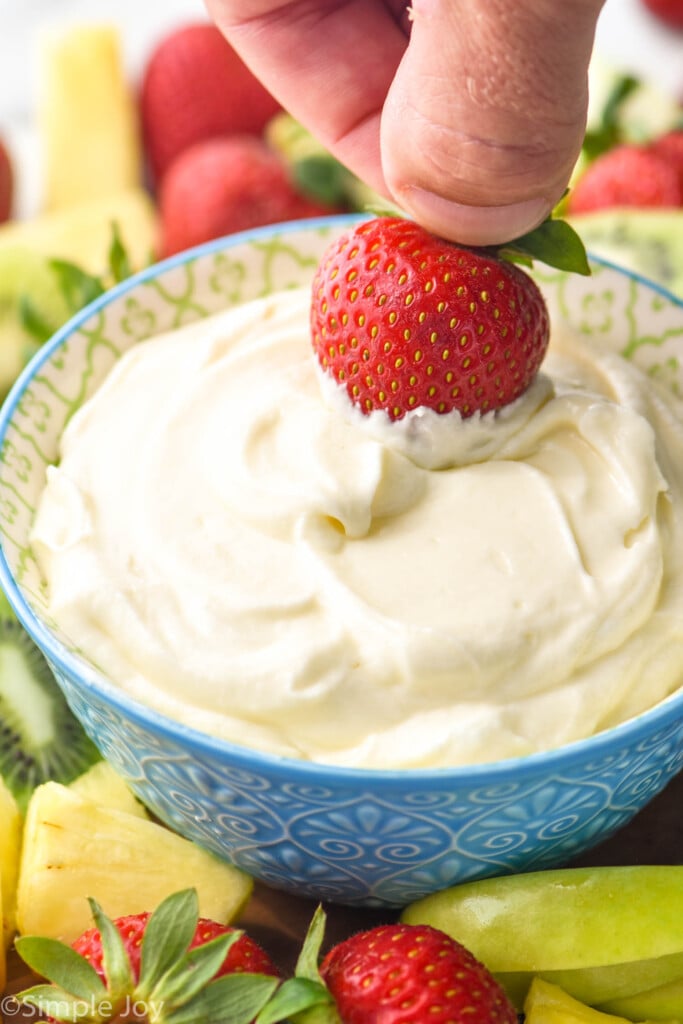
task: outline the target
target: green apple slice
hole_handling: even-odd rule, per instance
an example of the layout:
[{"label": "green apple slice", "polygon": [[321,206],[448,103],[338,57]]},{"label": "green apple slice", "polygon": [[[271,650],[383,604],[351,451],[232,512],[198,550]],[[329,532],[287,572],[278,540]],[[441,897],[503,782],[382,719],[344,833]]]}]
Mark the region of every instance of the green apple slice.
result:
[{"label": "green apple slice", "polygon": [[673,1019],[679,1022],[683,1022],[683,975],[676,980],[649,990],[640,992],[625,998],[612,1000],[605,1004],[600,1004],[600,1009],[610,1013],[619,1014],[626,1017],[630,1020],[642,1020],[646,1018],[653,1021],[669,1021]]},{"label": "green apple slice", "polygon": [[405,921],[427,923],[444,930],[470,949],[503,982],[516,1005],[520,1006],[533,976],[538,975],[561,986],[578,999],[595,1005],[632,996],[645,989],[668,984],[681,977],[683,962],[683,865],[560,869],[474,881],[434,894],[407,907],[402,916]]}]

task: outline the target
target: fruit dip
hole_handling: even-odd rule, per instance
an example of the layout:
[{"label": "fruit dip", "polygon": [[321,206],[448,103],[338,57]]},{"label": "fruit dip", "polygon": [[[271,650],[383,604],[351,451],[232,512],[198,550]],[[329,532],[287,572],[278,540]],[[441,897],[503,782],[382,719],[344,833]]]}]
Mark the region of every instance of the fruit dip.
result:
[{"label": "fruit dip", "polygon": [[194,728],[264,751],[342,765],[387,768],[488,762],[556,747],[622,722],[664,699],[683,682],[683,415],[679,401],[622,358],[556,329],[542,371],[525,394],[502,411],[468,418],[420,409],[391,424],[382,411],[364,417],[317,367],[308,341],[309,289],[295,289],[255,301],[141,343],[124,355],[93,398],[73,416],[64,433],[60,464],[49,469],[31,539],[48,585],[50,613],[76,646],[129,695]]}]

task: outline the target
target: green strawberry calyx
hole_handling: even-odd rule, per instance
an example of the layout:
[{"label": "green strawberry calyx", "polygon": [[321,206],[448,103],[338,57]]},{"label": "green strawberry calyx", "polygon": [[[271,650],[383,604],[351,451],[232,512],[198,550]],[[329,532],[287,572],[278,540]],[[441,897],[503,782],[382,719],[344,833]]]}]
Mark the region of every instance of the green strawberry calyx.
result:
[{"label": "green strawberry calyx", "polygon": [[562,271],[576,273],[586,276],[591,276],[591,269],[584,244],[580,236],[573,226],[564,220],[551,215],[534,230],[496,248],[494,253],[500,258],[530,267],[535,259]]},{"label": "green strawberry calyx", "polygon": [[[134,272],[119,230],[118,225],[113,222],[106,269],[102,275],[94,275],[70,261],[58,258],[49,259],[48,264],[57,281],[70,315],[74,315],[91,302],[100,297],[109,288],[128,278]],[[48,322],[40,313],[31,295],[25,294],[20,297],[19,306],[22,325],[31,339],[31,349],[25,353],[25,362],[62,326],[62,322]]]},{"label": "green strawberry calyx", "polygon": [[142,939],[139,978],[136,982],[123,939],[116,925],[93,898],[89,900],[94,923],[100,933],[105,983],[86,957],[58,939],[36,936],[20,936],[15,943],[20,958],[44,981],[16,994],[16,1001],[64,1024],[125,1024],[146,1021],[150,1024],[211,1024],[218,1021],[234,1024],[275,1024],[288,1020],[301,1024],[341,1024],[330,993],[318,973],[317,961],[325,926],[325,915],[321,909],[316,912],[300,955],[295,976],[284,981],[266,974],[235,972],[215,977],[230,948],[243,934],[239,928],[189,949],[199,921],[198,898],[195,888],[179,891],[166,898],[149,917]]},{"label": "green strawberry calyx", "polygon": [[32,1007],[55,1020],[77,1024],[102,1024],[107,1021],[125,1022],[146,1020],[154,1024],[197,1024],[222,1019],[238,1024],[250,1024],[280,984],[277,978],[259,974],[236,973],[214,978],[231,946],[243,933],[238,929],[190,949],[199,919],[196,889],[187,889],[173,894],[161,903],[149,918],[142,940],[140,976],[136,983],[121,933],[95,900],[89,900],[94,922],[101,935],[105,983],[87,959],[70,946],[55,939],[36,936],[22,936],[15,941],[17,951],[26,964],[45,981],[19,993],[15,997],[19,1003]]}]

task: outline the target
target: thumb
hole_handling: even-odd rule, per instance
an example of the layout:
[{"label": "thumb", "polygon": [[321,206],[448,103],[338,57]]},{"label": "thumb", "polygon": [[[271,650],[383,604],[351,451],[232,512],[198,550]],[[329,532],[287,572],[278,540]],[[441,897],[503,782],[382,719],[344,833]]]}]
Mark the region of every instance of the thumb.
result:
[{"label": "thumb", "polygon": [[485,245],[508,241],[540,224],[560,199],[579,153],[585,129],[588,96],[587,75],[597,18],[604,0],[459,0],[413,0],[410,42],[392,84],[382,115],[381,146],[385,183],[398,204],[430,230],[464,244]]}]

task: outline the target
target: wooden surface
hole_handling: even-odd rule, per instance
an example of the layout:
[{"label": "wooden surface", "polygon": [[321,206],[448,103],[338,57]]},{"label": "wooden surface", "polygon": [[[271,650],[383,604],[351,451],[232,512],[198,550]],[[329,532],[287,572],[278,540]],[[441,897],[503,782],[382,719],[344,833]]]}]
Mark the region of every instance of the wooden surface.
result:
[{"label": "wooden surface", "polygon": [[[683,772],[628,825],[592,851],[572,861],[572,865],[661,864],[683,864]],[[301,899],[257,884],[248,908],[238,923],[263,945],[284,972],[292,969],[303,937],[316,905],[315,901]],[[327,944],[335,942],[353,932],[396,918],[392,912],[369,909],[356,909],[327,905],[326,910],[328,919]],[[25,968],[15,956],[10,955],[8,991],[14,992],[31,983]]]}]

